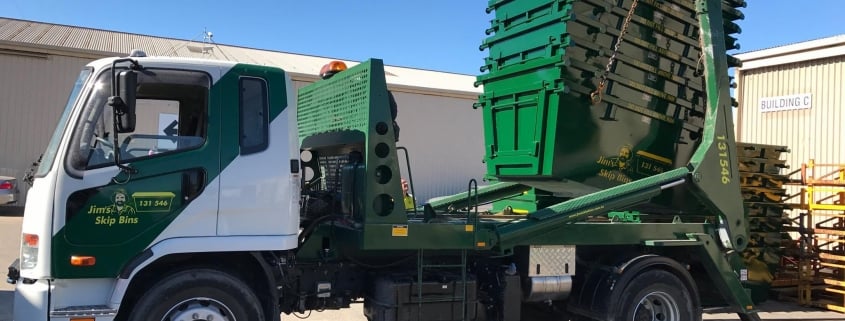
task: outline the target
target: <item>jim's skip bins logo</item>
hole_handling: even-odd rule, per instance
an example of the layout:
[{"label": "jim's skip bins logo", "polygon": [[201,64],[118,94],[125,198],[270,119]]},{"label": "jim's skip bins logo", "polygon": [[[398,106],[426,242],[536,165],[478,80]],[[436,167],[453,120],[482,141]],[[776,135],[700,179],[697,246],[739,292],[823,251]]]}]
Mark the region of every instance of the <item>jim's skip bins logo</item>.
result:
[{"label": "jim's skip bins logo", "polygon": [[139,213],[163,213],[170,212],[172,207],[172,203],[175,196],[172,192],[135,192],[130,194],[127,190],[121,188],[112,191],[107,202],[95,203],[90,205],[87,211],[88,215],[96,215],[95,224],[111,226],[117,224],[135,224],[139,223]]}]

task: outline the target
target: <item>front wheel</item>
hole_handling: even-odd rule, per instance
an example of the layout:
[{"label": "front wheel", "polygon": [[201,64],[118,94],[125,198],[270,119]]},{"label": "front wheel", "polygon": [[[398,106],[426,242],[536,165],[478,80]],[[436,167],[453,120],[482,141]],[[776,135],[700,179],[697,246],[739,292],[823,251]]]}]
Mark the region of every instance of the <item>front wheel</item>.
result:
[{"label": "front wheel", "polygon": [[258,299],[250,288],[239,279],[227,273],[211,269],[193,269],[175,273],[158,282],[148,291],[141,298],[132,310],[129,321],[168,321],[172,320],[211,321],[242,321],[265,320]]},{"label": "front wheel", "polygon": [[676,276],[669,272],[661,270],[650,270],[637,275],[626,287],[622,292],[614,320],[635,321],[663,321],[702,320],[698,302],[694,299],[686,285]]}]

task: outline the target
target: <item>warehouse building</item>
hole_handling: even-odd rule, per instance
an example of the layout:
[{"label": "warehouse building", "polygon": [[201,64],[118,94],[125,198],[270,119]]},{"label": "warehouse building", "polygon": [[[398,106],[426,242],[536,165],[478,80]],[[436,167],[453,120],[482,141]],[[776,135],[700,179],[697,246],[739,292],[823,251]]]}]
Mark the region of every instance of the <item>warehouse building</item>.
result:
[{"label": "warehouse building", "polygon": [[[791,151],[780,157],[788,168],[780,169],[780,174],[789,174],[789,180],[782,180],[775,175],[747,181],[752,187],[744,191],[751,201],[781,199],[785,206],[762,206],[758,203],[749,207],[749,218],[752,212],[756,217],[757,225],[752,225],[752,240],[764,245],[760,257],[770,264],[778,264],[780,272],[775,275],[775,281],[794,282],[797,275],[806,275],[825,284],[825,291],[814,291],[808,280],[805,286],[798,283],[798,296],[812,304],[834,311],[845,311],[842,296],[845,291],[842,275],[845,275],[843,244],[845,208],[845,156],[845,95],[842,88],[845,77],[845,35],[820,39],[740,54],[743,65],[736,73],[738,85],[737,92],[740,107],[737,116],[737,136],[740,141],[786,146]],[[747,160],[757,168],[773,165],[774,160]],[[795,251],[806,245],[810,250]],[[797,242],[803,236],[810,242]],[[784,195],[776,194],[781,187]],[[789,238],[785,238],[783,232],[788,232]],[[777,181],[786,183],[779,187]],[[803,255],[806,259],[797,259]]]},{"label": "warehouse building", "polygon": [[737,87],[736,96],[739,102],[736,118],[737,140],[747,142],[786,146],[792,151],[784,157],[790,167],[784,173],[795,170],[812,158],[818,163],[836,164],[845,163],[845,89],[845,35],[832,37],[771,48],[736,55],[744,63],[736,72]]},{"label": "warehouse building", "polygon": [[[191,57],[234,61],[280,67],[289,73],[297,89],[316,80],[320,68],[334,58],[319,57],[217,44],[202,39],[190,40],[175,39],[21,20],[0,18],[0,147],[0,175],[12,176],[21,180],[30,165],[43,152],[61,113],[73,83],[81,68],[90,61],[104,57],[125,56],[134,49],[144,50],[149,56]],[[401,129],[399,145],[409,150],[416,197],[422,199],[463,192],[470,178],[480,180],[484,173],[482,119],[480,111],[472,108],[482,90],[473,86],[474,76],[391,66],[389,61],[385,61],[387,82],[395,97],[399,108],[397,120]],[[25,187],[22,183],[21,197],[25,196]],[[356,62],[346,61],[351,67]],[[400,153],[400,164],[405,161]]]}]

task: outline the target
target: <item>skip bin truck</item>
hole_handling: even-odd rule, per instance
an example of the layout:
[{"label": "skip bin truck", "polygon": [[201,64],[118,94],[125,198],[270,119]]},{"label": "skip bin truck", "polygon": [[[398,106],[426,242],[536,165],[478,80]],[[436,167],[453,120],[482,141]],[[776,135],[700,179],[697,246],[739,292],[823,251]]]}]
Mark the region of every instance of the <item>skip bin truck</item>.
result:
[{"label": "skip bin truck", "polygon": [[[386,84],[382,60],[372,59],[351,67],[328,65],[321,80],[295,92],[284,69],[224,61],[148,57],[142,52],[92,62],[81,71],[45,153],[34,170],[23,221],[20,259],[9,268],[9,282],[16,284],[14,320],[279,320],[282,313],[302,317],[312,310],[341,309],[360,302],[368,320],[700,320],[705,308],[722,307],[746,320],[758,319],[746,286],[747,274],[739,255],[749,239],[739,187],[727,69],[739,63],[725,54],[734,47],[743,0],[493,0],[486,9],[496,13],[481,48],[490,51],[476,83],[484,88],[475,107],[484,121],[486,181],[468,181],[466,192],[404,207],[400,179],[414,180],[407,149],[397,146],[396,107]],[[531,192],[539,207],[524,214],[508,206],[502,211],[485,210],[481,204],[502,204]]]}]

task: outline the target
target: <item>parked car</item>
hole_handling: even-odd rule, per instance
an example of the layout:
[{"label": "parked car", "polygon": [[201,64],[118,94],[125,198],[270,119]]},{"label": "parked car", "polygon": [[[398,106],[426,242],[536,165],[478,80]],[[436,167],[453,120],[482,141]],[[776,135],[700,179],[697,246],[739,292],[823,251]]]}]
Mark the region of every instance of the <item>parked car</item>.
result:
[{"label": "parked car", "polygon": [[16,178],[12,177],[4,176],[0,176],[0,205],[15,204],[18,200],[19,191]]}]

